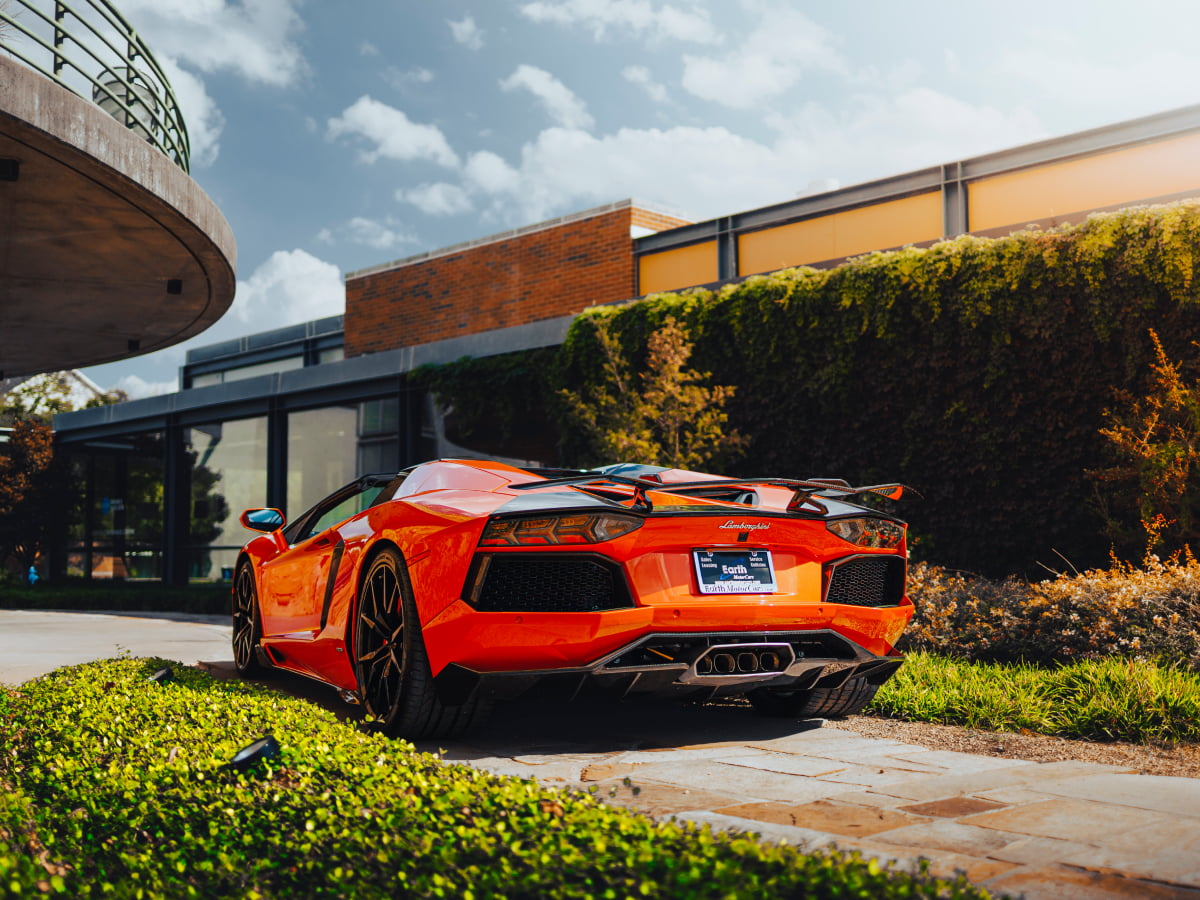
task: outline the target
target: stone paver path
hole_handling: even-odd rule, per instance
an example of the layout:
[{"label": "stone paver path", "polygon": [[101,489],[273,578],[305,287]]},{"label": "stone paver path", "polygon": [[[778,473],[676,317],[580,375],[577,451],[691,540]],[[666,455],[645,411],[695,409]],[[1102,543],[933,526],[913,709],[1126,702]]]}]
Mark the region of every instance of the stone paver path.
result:
[{"label": "stone paver path", "polygon": [[653,817],[685,819],[723,829],[759,832],[766,838],[811,849],[832,846],[908,866],[928,858],[932,873],[949,877],[959,872],[995,893],[1049,900],[1084,898],[1200,898],[1200,780],[1136,775],[1126,769],[1083,762],[1037,763],[934,750],[835,730],[810,729],[759,740],[581,752],[571,739],[544,745],[536,753],[492,739],[441,744],[445,757],[501,774],[535,778],[543,783],[593,789],[608,802],[635,809]]}]

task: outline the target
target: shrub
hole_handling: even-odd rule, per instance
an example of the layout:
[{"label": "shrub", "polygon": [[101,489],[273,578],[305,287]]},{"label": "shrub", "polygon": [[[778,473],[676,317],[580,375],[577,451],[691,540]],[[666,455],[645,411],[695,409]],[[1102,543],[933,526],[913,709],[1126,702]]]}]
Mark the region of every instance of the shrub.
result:
[{"label": "shrub", "polygon": [[[1200,469],[1200,386],[1183,378],[1182,365],[1169,359],[1156,332],[1150,328],[1149,335],[1156,353],[1149,385],[1139,394],[1118,390],[1116,408],[1105,410],[1106,427],[1101,429],[1117,462],[1113,466],[1093,473],[1107,532],[1116,547],[1127,550],[1131,544],[1149,540],[1149,550],[1162,549],[1178,552],[1197,543],[1200,533],[1200,496],[1197,492],[1195,473]],[[1143,533],[1130,535],[1129,524],[1136,516]]]},{"label": "shrub", "polygon": [[[894,871],[849,853],[801,853],[794,848],[674,822],[658,823],[580,793],[566,793],[444,762],[406,743],[359,731],[307,703],[240,682],[216,682],[202,673],[176,666],[176,679],[162,684],[145,680],[164,661],[123,659],[66,669],[25,685],[0,705],[0,732],[7,742],[0,760],[0,799],[0,825],[10,837],[0,841],[0,896],[24,896],[36,889],[27,879],[43,880],[50,891],[72,897],[431,897],[484,898],[645,897],[981,898],[988,894],[965,883]],[[241,773],[226,766],[237,750],[266,734],[278,737],[280,754]]]},{"label": "shrub", "polygon": [[1174,661],[1200,670],[1200,562],[1187,554],[1163,561],[1151,555],[1138,567],[1115,560],[1109,567],[1032,583],[1014,579],[994,581],[921,563],[911,566],[909,593],[916,606],[915,618],[902,639],[902,647],[976,660],[1052,663],[1117,656]]}]

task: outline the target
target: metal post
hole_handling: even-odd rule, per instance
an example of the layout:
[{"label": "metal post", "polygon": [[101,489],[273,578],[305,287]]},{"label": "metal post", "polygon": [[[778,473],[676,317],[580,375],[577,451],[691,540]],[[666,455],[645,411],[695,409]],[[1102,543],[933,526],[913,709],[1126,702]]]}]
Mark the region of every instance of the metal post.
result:
[{"label": "metal post", "polygon": [[942,166],[943,237],[951,237],[969,231],[969,219],[967,187],[963,179],[962,162]]},{"label": "metal post", "polygon": [[91,581],[93,572],[93,548],[95,524],[94,520],[95,500],[95,480],[96,458],[94,452],[88,452],[86,457],[83,520],[84,533],[83,538],[83,572],[85,580]]},{"label": "metal post", "polygon": [[718,280],[723,281],[736,279],[739,274],[737,235],[734,229],[733,217],[729,216],[717,219]]},{"label": "metal post", "polygon": [[189,571],[191,492],[191,467],[184,443],[184,429],[174,420],[169,420],[164,430],[163,583],[179,586],[187,586]]},{"label": "metal post", "polygon": [[[63,21],[67,13],[66,7],[61,2],[55,2],[54,13],[55,25],[53,37],[53,44],[56,50],[60,49],[63,45],[67,36],[65,31],[57,26]],[[65,59],[56,52],[53,57],[53,72],[55,76],[60,75],[65,64]]]},{"label": "metal post", "polygon": [[[288,421],[287,411],[283,407],[279,397],[271,397],[267,415],[267,487],[266,506],[284,511],[288,515],[287,505]],[[298,513],[302,510],[294,510],[290,513]]]}]

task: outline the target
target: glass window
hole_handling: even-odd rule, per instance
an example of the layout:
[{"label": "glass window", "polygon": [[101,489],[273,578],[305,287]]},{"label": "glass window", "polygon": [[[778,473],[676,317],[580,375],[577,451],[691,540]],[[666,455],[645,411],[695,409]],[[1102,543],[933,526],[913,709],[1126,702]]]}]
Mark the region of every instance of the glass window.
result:
[{"label": "glass window", "polygon": [[370,507],[386,485],[377,484],[358,488],[347,495],[340,495],[330,500],[332,504],[318,513],[295,537],[293,543],[298,543],[324,531],[333,526]]},{"label": "glass window", "polygon": [[356,477],[356,433],[357,407],[350,404],[288,413],[288,462],[286,512],[295,517]]},{"label": "glass window", "polygon": [[248,537],[237,517],[245,508],[262,507],[266,504],[267,466],[267,417],[256,417],[193,427],[185,431],[185,445],[191,464],[191,512],[189,526],[192,555],[192,577],[201,580],[229,580],[238,550]]},{"label": "glass window", "polygon": [[255,377],[262,375],[278,373],[303,368],[303,356],[293,356],[261,363],[229,369],[222,373],[224,383]]},{"label": "glass window", "polygon": [[66,572],[73,575],[89,574],[98,579],[156,580],[162,578],[163,538],[164,450],[161,432],[71,446],[72,464],[81,488],[87,493],[82,499],[82,514],[77,517],[68,514],[69,527]]}]

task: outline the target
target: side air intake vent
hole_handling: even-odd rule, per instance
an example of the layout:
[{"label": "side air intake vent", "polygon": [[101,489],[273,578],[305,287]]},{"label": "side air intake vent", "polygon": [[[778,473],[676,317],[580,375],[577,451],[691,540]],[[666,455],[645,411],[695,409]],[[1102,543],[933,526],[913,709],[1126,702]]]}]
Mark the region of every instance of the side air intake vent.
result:
[{"label": "side air intake vent", "polygon": [[588,612],[633,607],[632,601],[618,565],[600,557],[570,554],[540,554],[512,553],[480,555],[474,564],[465,599],[477,610],[487,612]]},{"label": "side air intake vent", "polygon": [[825,602],[872,607],[897,607],[903,599],[906,564],[902,558],[894,556],[857,556],[831,565]]}]

